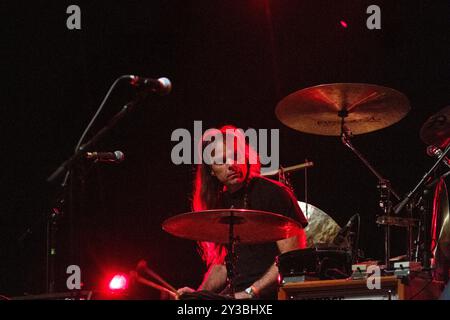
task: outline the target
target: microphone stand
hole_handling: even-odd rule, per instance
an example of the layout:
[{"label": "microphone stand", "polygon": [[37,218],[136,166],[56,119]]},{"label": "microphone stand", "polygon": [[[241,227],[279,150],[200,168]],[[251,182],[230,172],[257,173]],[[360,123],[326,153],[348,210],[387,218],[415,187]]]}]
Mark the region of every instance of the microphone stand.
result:
[{"label": "microphone stand", "polygon": [[[380,198],[379,205],[383,212],[384,216],[389,216],[392,211],[391,194],[400,201],[400,198],[391,185],[389,180],[384,178],[369,162],[352,144],[350,140],[352,136],[351,131],[346,127],[344,123],[345,115],[341,115],[342,122],[341,123],[341,139],[344,145],[351,149],[357,156],[369,169],[378,179],[378,188],[380,191]],[[384,226],[385,230],[384,244],[385,250],[385,261],[384,261],[387,271],[390,265],[390,247],[391,249],[390,240],[390,226],[391,225],[387,224]]]},{"label": "microphone stand", "polygon": [[120,112],[119,112],[95,135],[86,143],[80,146],[71,157],[61,164],[47,179],[48,182],[54,182],[63,172],[67,172],[70,168],[84,156],[86,152],[102,138],[124,117],[140,102],[141,98],[139,98],[128,103],[123,106]]},{"label": "microphone stand", "polygon": [[[435,170],[439,165],[446,157],[446,156],[450,151],[450,143],[444,151],[430,169],[424,175],[418,183],[397,206],[394,210],[396,214],[402,210],[410,201],[411,199],[422,186],[424,186],[423,190],[424,198],[424,204],[422,210],[422,214],[423,222],[422,226],[423,232],[423,242],[424,246],[423,253],[423,269],[426,271],[430,270],[432,253],[431,252],[431,239],[429,233],[430,228],[429,209],[429,199],[427,199],[430,193],[429,189],[435,185],[437,181],[436,180],[426,185],[424,185],[431,176]],[[443,176],[447,176],[448,172],[443,175]]]},{"label": "microphone stand", "polygon": [[[64,215],[64,208],[66,205],[67,191],[67,187],[69,179],[69,215],[73,216],[73,168],[85,155],[87,151],[104,137],[123,118],[128,114],[147,97],[148,93],[142,90],[136,96],[133,100],[124,105],[120,111],[100,130],[87,142],[77,148],[72,156],[61,164],[47,179],[47,182],[52,183],[64,173],[65,173],[64,179],[61,185],[63,192],[62,198],[58,199],[56,205],[52,210],[48,217],[47,228],[47,252],[46,267],[47,275],[46,279],[47,283],[47,293],[54,293],[56,281],[55,277],[56,261],[56,253],[58,222],[59,218]],[[74,236],[71,232],[70,237]]]},{"label": "microphone stand", "polygon": [[434,164],[429,171],[427,171],[419,182],[407,195],[396,207],[394,212],[396,213],[396,214],[402,210],[405,205],[409,202],[411,198],[417,191],[425,182],[431,175],[437,167],[443,160],[446,156],[450,149],[450,143],[446,148],[445,150]]}]

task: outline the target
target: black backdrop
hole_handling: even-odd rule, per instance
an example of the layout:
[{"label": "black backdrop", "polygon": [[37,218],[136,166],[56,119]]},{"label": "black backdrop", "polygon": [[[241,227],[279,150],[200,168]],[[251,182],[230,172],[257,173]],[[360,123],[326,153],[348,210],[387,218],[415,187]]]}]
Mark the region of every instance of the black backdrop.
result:
[{"label": "black backdrop", "polygon": [[[67,264],[80,264],[86,288],[97,288],[104,272],[131,269],[140,258],[146,259],[151,267],[176,286],[197,286],[204,270],[193,242],[176,238],[161,231],[161,222],[171,216],[189,210],[193,168],[188,165],[175,166],[170,159],[172,131],[177,128],[193,129],[193,120],[202,120],[204,128],[230,123],[242,128],[280,128],[281,165],[287,166],[303,162],[306,157],[316,163],[309,173],[309,200],[343,225],[355,212],[362,215],[362,247],[368,257],[383,258],[383,233],[374,223],[378,208],[377,180],[336,137],[315,136],[294,131],[282,125],[273,114],[277,102],[293,91],[318,84],[338,82],[366,82],[394,88],[406,94],[411,102],[411,111],[402,121],[386,129],[355,137],[354,143],[402,195],[415,184],[432,162],[425,154],[425,146],[419,137],[419,130],[428,117],[450,103],[449,1],[268,1],[80,1],[82,30],[68,30],[66,9],[71,3],[63,1],[19,2],[2,2],[2,61],[3,69],[1,118],[2,156],[0,215],[0,294],[42,293],[45,289],[45,228],[42,219],[51,207],[57,188],[46,183],[47,176],[70,155],[79,137],[114,79],[123,74],[134,74],[152,77],[166,76],[173,81],[173,91],[168,97],[151,97],[113,130],[98,146],[98,150],[122,150],[128,159],[119,166],[96,165],[86,173],[83,190],[79,184],[74,192],[84,200],[77,200],[78,212],[73,218],[63,217],[60,228],[59,288],[64,289],[64,271]],[[132,97],[133,91],[122,83],[115,91],[94,128],[98,129]],[[369,4],[379,4],[382,14],[382,30],[368,30],[366,9]],[[304,200],[303,173],[291,176],[299,199]],[[394,254],[404,253],[404,235],[399,231],[394,234]],[[70,222],[72,220],[75,258],[70,258]],[[29,226],[33,233],[21,237]],[[340,25],[339,20],[347,21],[347,29]],[[158,297],[158,293],[148,291],[149,296]]]}]

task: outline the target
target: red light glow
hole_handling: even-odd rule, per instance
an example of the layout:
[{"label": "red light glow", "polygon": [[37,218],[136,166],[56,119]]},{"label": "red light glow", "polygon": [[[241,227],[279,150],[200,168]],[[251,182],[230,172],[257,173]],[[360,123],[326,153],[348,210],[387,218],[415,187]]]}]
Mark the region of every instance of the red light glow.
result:
[{"label": "red light glow", "polygon": [[111,280],[109,283],[109,289],[112,290],[116,291],[120,290],[124,290],[127,288],[128,282],[128,277],[123,274],[116,274]]},{"label": "red light glow", "polygon": [[347,28],[348,26],[346,22],[342,20],[341,19],[340,23],[342,27]]}]

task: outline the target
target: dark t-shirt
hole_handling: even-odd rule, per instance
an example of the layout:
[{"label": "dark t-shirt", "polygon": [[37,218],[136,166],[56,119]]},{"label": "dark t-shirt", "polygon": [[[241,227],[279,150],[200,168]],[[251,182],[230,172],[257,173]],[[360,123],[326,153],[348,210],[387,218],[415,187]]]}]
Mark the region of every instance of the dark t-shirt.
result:
[{"label": "dark t-shirt", "polygon": [[[223,196],[223,208],[244,208],[244,200],[246,192],[248,193],[248,209],[260,210],[274,213],[286,216],[299,222],[304,228],[307,224],[307,220],[298,205],[298,202],[288,188],[282,184],[262,177],[255,177],[250,182],[246,188],[242,188],[234,193],[225,192]],[[276,256],[280,254],[276,242],[269,243],[246,245],[236,245],[236,251],[237,257],[235,275],[235,287],[236,291],[240,291],[244,290],[250,286],[257,280],[262,277],[275,261]],[[274,293],[273,289],[271,292],[268,292],[263,296],[268,298],[273,297]]]}]

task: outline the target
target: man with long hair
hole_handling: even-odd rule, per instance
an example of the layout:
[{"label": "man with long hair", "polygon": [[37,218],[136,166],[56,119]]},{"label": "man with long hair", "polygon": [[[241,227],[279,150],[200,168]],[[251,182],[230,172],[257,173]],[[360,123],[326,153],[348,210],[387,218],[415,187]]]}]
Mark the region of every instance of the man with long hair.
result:
[{"label": "man with long hair", "polygon": [[[260,164],[259,157],[253,148],[246,141],[242,131],[232,126],[225,126],[219,129],[208,130],[203,136],[199,150],[204,157],[205,149],[212,151],[210,157],[204,158],[201,164],[197,165],[192,203],[194,211],[201,211],[211,209],[239,208],[266,211],[286,216],[299,222],[303,227],[307,226],[307,221],[301,210],[295,197],[289,189],[281,183],[260,176]],[[266,299],[276,298],[278,271],[275,261],[276,256],[285,252],[305,247],[305,234],[301,228],[297,236],[271,243],[253,244],[237,244],[235,248],[236,254],[235,276],[234,281],[235,291],[234,298],[239,299],[261,298]],[[198,290],[227,294],[227,268],[225,262],[227,251],[225,245],[209,242],[199,242],[199,246],[202,257],[207,265],[208,269]],[[186,287],[178,290],[180,294],[196,291]]]}]

